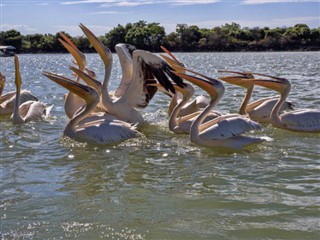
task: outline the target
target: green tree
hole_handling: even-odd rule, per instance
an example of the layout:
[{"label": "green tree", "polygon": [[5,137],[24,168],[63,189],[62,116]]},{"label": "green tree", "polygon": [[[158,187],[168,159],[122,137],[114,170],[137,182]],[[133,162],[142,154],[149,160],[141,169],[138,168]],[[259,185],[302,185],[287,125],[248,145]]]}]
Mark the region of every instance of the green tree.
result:
[{"label": "green tree", "polygon": [[16,30],[12,29],[4,32],[1,32],[0,37],[0,44],[3,45],[9,45],[14,46],[17,50],[18,52],[21,51],[22,47],[22,36],[20,32]]},{"label": "green tree", "polygon": [[138,48],[144,49],[152,51],[157,51],[161,48],[158,47],[163,44],[165,41],[165,31],[163,27],[159,26],[159,23],[152,23],[148,24],[144,21],[139,21],[139,22],[132,24],[132,26],[128,31],[125,37],[125,42],[126,42],[135,46]]},{"label": "green tree", "polygon": [[190,26],[189,26],[186,24],[177,24],[176,31],[180,39],[180,50],[187,51],[193,51],[198,48],[198,43],[202,36],[199,27],[194,25]]},{"label": "green tree", "polygon": [[114,28],[107,33],[105,35],[105,42],[108,47],[113,51],[114,51],[114,48],[117,43],[125,43],[125,38],[128,31],[132,26],[133,25],[128,25],[125,27],[119,24]]}]

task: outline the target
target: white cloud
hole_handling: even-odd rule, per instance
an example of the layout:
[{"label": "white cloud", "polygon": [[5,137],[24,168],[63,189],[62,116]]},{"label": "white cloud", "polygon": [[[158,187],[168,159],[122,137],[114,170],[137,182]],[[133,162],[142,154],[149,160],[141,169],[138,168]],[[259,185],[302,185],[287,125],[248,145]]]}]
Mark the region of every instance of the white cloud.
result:
[{"label": "white cloud", "polygon": [[127,1],[118,1],[116,2],[110,3],[106,3],[99,5],[102,7],[111,7],[115,6],[126,7],[131,7],[143,5],[147,5],[154,4],[158,3],[158,1],[129,1],[131,2]]},{"label": "white cloud", "polygon": [[308,2],[319,2],[319,0],[243,0],[242,3],[242,4],[253,5],[258,4],[262,4],[279,3],[291,3]]},{"label": "white cloud", "polygon": [[7,24],[5,23],[1,25],[0,26],[1,31],[7,31],[13,29],[17,30],[18,31],[23,32],[25,34],[30,34],[37,33],[37,29],[24,24],[17,24],[15,25],[11,24]]},{"label": "white cloud", "polygon": [[35,5],[42,6],[47,6],[51,3],[45,2],[41,3],[39,3]]},{"label": "white cloud", "polygon": [[79,1],[67,1],[61,2],[61,4],[66,5],[77,4],[81,4],[96,3],[116,3],[120,1],[110,0],[81,0]]},{"label": "white cloud", "polygon": [[[64,31],[71,35],[72,36],[82,36],[83,34],[83,33],[78,25],[58,25],[54,26],[51,26],[51,30],[52,28],[54,32]],[[99,36],[103,35],[108,32],[114,27],[112,26],[93,25],[88,25],[84,24],[97,36]]]},{"label": "white cloud", "polygon": [[97,12],[91,12],[86,14],[89,15],[98,15],[96,14],[101,15],[105,14],[107,15],[111,14],[109,15],[116,14],[120,14],[120,12],[112,11],[101,11]]},{"label": "white cloud", "polygon": [[169,4],[174,5],[195,5],[206,4],[210,4],[220,2],[220,0],[178,0],[174,1],[170,1],[171,3]]},{"label": "white cloud", "polygon": [[100,3],[102,7],[120,6],[129,7],[143,5],[157,4],[178,5],[192,5],[205,4],[209,4],[219,2],[222,0],[161,0],[163,1],[157,0],[135,0],[131,1],[111,0],[80,0],[78,1],[65,1],[60,3],[65,5],[78,4]]}]

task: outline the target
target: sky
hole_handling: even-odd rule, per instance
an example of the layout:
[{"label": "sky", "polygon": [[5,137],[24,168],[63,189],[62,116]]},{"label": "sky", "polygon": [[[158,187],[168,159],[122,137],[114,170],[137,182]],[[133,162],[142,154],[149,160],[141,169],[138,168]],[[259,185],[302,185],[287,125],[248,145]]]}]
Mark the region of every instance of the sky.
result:
[{"label": "sky", "polygon": [[279,27],[291,27],[298,23],[305,23],[311,28],[315,28],[320,27],[320,0],[229,0],[128,0],[124,1],[118,0],[0,0],[0,31],[6,31],[12,29],[18,30],[23,35],[38,33],[44,34],[48,33],[55,34],[60,31],[64,31],[73,36],[79,36],[83,35],[79,27],[80,22],[92,30],[96,35],[101,36],[108,32],[119,24],[124,25],[128,23],[133,23],[143,20],[149,23],[156,22],[165,28],[167,34],[175,31],[177,24],[195,25],[201,28],[211,28],[234,22],[240,24],[241,27],[268,27],[272,28]]}]

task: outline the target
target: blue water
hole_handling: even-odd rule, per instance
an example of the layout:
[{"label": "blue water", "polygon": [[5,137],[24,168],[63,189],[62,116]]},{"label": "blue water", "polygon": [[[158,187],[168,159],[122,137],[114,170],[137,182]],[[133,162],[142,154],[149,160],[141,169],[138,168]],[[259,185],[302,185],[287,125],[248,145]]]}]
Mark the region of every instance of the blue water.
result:
[{"label": "blue water", "polygon": [[[2,140],[0,146],[1,159],[0,182],[1,239],[113,239],[192,239],[318,239],[320,235],[320,134],[295,133],[265,125],[263,130],[254,135],[271,137],[273,141],[261,143],[242,151],[221,151],[192,144],[187,135],[175,135],[169,131],[167,111],[170,98],[158,92],[143,113],[147,123],[138,128],[145,136],[116,145],[100,146],[80,144],[61,135],[67,122],[63,107],[64,89],[42,76],[42,70],[51,71],[71,77],[69,67],[72,57],[66,54],[19,55],[24,90],[29,88],[43,102],[54,105],[50,119],[38,123],[33,122],[20,126],[13,125],[8,118],[0,118],[0,132]],[[299,108],[320,108],[320,52],[270,52],[266,53],[176,53],[175,55],[189,67],[213,77],[219,76],[217,69],[226,69],[259,72],[284,77],[291,81],[292,86],[289,98]],[[245,90],[225,83],[226,92],[216,109],[224,112],[237,112]],[[14,90],[13,58],[0,58],[0,71],[8,78],[5,91]],[[103,65],[96,54],[87,54],[89,68],[97,73],[99,80],[103,77]],[[118,59],[114,56],[114,69],[112,75],[111,89],[116,87],[121,74]],[[253,99],[273,95],[277,93],[257,87]],[[196,94],[206,94],[197,88]]]}]

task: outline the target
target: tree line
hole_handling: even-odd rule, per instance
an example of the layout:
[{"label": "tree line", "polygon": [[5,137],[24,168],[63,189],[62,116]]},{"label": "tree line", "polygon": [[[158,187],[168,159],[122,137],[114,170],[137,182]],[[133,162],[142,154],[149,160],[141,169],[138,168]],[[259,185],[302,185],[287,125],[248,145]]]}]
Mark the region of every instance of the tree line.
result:
[{"label": "tree line", "polygon": [[[160,44],[173,51],[188,52],[233,51],[316,51],[320,50],[320,27],[311,29],[305,24],[297,24],[292,27],[263,28],[257,27],[252,28],[242,27],[238,24],[233,22],[210,29],[206,28],[199,28],[197,25],[177,24],[175,31],[168,34],[165,33],[165,29],[157,23],[148,23],[145,21],[139,21],[135,23],[128,23],[124,25],[119,24],[103,36],[99,36],[100,40],[114,52],[114,46],[118,43],[126,43],[134,45],[138,48],[155,52],[161,51]],[[13,29],[6,31],[0,31],[0,45],[11,45],[17,48],[17,53],[62,53],[66,51],[58,40],[60,36],[59,33],[53,34],[37,34],[23,35],[18,31]],[[94,52],[94,50],[85,36],[71,37],[68,33],[62,32],[66,35],[71,38],[81,51],[86,52]]]}]

